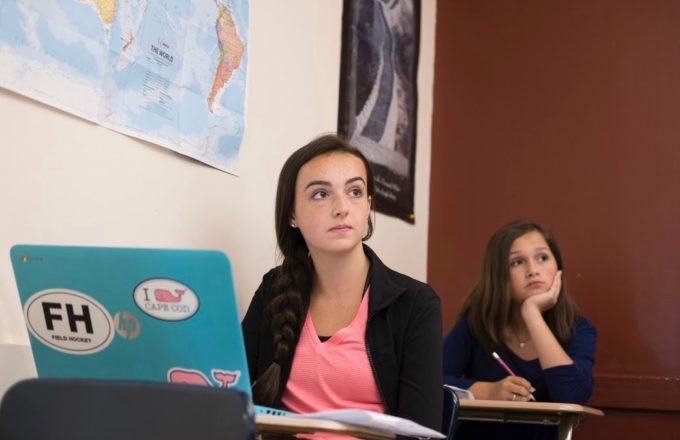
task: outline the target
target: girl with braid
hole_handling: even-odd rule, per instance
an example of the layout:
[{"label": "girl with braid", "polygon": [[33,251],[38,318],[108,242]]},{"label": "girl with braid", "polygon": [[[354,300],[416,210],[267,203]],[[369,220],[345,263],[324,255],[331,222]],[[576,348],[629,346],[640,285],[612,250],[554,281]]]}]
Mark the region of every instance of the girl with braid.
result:
[{"label": "girl with braid", "polygon": [[371,236],[373,228],[370,212],[374,194],[374,182],[370,166],[360,151],[335,135],[327,135],[316,139],[293,153],[283,166],[279,177],[275,213],[277,243],[283,258],[282,264],[265,274],[242,322],[255,403],[301,413],[344,408],[359,408],[399,416],[436,430],[441,430],[442,398],[441,310],[439,298],[430,286],[387,268],[363,241]]}]

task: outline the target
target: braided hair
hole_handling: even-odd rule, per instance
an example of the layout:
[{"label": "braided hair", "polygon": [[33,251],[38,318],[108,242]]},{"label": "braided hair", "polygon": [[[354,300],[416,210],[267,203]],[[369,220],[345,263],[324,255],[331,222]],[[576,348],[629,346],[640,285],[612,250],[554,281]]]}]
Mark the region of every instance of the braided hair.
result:
[{"label": "braided hair", "polygon": [[[257,379],[253,386],[253,398],[256,403],[264,405],[274,405],[279,394],[281,385],[281,366],[291,355],[301,330],[306,312],[309,306],[314,274],[313,262],[309,256],[309,250],[299,229],[290,226],[295,202],[295,193],[298,173],[302,166],[318,156],[330,153],[345,153],[358,157],[365,165],[367,181],[367,195],[373,199],[374,185],[373,175],[368,161],[359,150],[337,135],[329,134],[317,138],[293,153],[284,164],[279,176],[276,198],[275,219],[277,242],[283,261],[277,270],[277,276],[273,286],[274,296],[269,305],[272,316],[272,331],[274,346],[273,362]],[[373,223],[369,216],[367,233],[362,240],[369,239],[373,231]]]}]

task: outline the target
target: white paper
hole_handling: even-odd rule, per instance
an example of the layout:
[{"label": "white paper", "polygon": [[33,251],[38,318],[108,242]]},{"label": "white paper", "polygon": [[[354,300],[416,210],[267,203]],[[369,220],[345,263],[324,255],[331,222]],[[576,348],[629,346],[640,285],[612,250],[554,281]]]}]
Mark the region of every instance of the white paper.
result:
[{"label": "white paper", "polygon": [[422,438],[434,438],[438,439],[446,437],[442,433],[423,426],[407,419],[366,410],[352,409],[335,410],[302,414],[298,414],[288,417],[309,418],[324,419],[363,427],[399,435]]},{"label": "white paper", "polygon": [[444,384],[444,386],[448,388],[453,390],[458,397],[459,399],[463,399],[474,400],[475,398],[472,392],[467,389],[460,388],[452,385]]}]

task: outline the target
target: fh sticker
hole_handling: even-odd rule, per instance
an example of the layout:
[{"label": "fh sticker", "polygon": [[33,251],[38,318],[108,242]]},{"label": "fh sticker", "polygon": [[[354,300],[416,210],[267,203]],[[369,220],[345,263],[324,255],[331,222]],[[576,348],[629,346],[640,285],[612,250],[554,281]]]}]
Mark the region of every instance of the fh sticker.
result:
[{"label": "fh sticker", "polygon": [[114,336],[114,328],[113,321],[109,313],[101,304],[91,297],[83,293],[67,289],[48,289],[39,292],[30,297],[26,303],[24,309],[25,318],[30,332],[39,340],[46,345],[59,351],[72,354],[91,354],[102,350],[110,344]]},{"label": "fh sticker", "polygon": [[142,311],[151,316],[158,319],[168,321],[177,321],[187,319],[194,315],[198,311],[199,305],[199,299],[192,289],[178,281],[162,278],[156,278],[147,280],[139,284],[135,289],[133,294],[134,300],[137,305]]}]

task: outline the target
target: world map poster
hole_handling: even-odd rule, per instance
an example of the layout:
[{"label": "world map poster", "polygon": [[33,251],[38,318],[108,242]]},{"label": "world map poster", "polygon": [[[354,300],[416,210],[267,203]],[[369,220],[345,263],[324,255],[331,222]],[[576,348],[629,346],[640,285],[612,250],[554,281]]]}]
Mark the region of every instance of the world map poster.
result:
[{"label": "world map poster", "polygon": [[244,113],[247,65],[248,0],[0,0],[0,86],[119,132],[163,146],[232,174],[238,175],[238,160],[245,124]]}]

